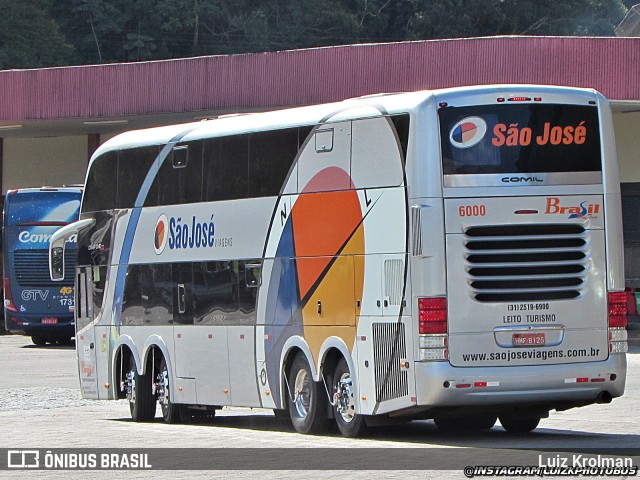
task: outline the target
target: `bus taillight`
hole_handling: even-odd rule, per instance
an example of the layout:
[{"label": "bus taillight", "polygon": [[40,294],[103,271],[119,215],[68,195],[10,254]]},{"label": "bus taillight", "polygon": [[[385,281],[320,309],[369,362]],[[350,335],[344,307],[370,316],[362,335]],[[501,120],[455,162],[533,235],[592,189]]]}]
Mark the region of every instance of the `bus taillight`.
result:
[{"label": "bus taillight", "polygon": [[419,322],[419,334],[447,334],[447,303],[445,297],[436,297],[434,298],[418,298]]},{"label": "bus taillight", "polygon": [[623,291],[621,292],[608,292],[608,320],[610,328],[627,328],[627,293]]},{"label": "bus taillight", "polygon": [[627,333],[626,329],[628,322],[627,299],[627,292],[608,292],[608,315],[609,337],[609,352],[612,354],[628,352]]},{"label": "bus taillight", "polygon": [[445,297],[418,298],[419,323],[420,345],[420,361],[446,360],[448,357],[447,314],[447,302]]},{"label": "bus taillight", "polygon": [[14,312],[18,312],[17,308],[13,302],[12,297],[11,291],[10,280],[8,277],[4,277],[4,305],[5,309]]}]

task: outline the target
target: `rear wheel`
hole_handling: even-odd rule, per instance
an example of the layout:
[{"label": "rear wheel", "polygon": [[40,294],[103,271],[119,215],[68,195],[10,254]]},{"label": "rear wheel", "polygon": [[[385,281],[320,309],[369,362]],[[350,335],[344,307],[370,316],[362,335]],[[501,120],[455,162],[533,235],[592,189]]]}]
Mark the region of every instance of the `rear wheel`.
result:
[{"label": "rear wheel", "polygon": [[333,387],[334,395],[334,414],[337,426],[343,436],[351,438],[361,436],[366,432],[367,428],[364,417],[355,411],[355,390],[347,362],[343,357],[338,363],[334,375]]},{"label": "rear wheel", "polygon": [[532,431],[537,427],[540,421],[540,418],[536,416],[528,416],[508,414],[499,416],[502,427],[507,431],[513,433],[524,433]]},{"label": "rear wheel", "polygon": [[38,335],[34,335],[30,337],[34,345],[41,346],[45,345],[47,341],[47,338],[44,336]]},{"label": "rear wheel", "polygon": [[180,406],[173,403],[172,404],[170,390],[170,375],[166,361],[163,356],[160,364],[160,368],[156,380],[156,390],[158,402],[160,404],[163,420],[167,423],[185,422],[186,412],[180,412]]},{"label": "rear wheel", "polygon": [[132,419],[137,422],[146,422],[151,421],[155,418],[156,404],[154,395],[152,393],[151,382],[151,376],[148,372],[144,375],[138,374],[134,358],[131,355],[129,358],[128,371],[126,375],[126,395],[129,401],[130,410]]},{"label": "rear wheel", "polygon": [[293,361],[288,378],[288,392],[289,414],[294,428],[297,432],[307,434],[320,433],[327,426],[327,403],[322,382],[314,382],[306,357],[300,352]]}]

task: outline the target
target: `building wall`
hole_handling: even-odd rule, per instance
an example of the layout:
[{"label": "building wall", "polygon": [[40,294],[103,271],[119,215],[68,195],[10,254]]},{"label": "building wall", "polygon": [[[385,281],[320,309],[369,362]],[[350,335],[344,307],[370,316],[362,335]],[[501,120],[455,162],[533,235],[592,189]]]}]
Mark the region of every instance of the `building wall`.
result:
[{"label": "building wall", "polygon": [[86,174],[88,145],[86,136],[71,136],[65,137],[29,138],[4,138],[3,160],[2,191],[3,195],[8,189],[26,187],[37,187],[46,185],[55,186],[66,184],[83,183]]},{"label": "building wall", "polygon": [[616,140],[616,144],[620,174],[620,179],[621,183],[631,183],[640,182],[640,112],[618,112],[613,115]]}]

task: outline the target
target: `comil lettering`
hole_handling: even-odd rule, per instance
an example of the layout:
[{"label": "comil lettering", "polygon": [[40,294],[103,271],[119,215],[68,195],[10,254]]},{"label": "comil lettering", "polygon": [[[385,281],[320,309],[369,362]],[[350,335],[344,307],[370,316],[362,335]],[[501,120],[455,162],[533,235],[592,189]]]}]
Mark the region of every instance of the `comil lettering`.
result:
[{"label": "comil lettering", "polygon": [[584,120],[576,126],[552,126],[550,122],[545,122],[543,128],[541,135],[534,135],[533,130],[529,127],[524,127],[520,128],[518,123],[514,123],[507,125],[503,123],[496,124],[493,130],[494,136],[492,140],[492,144],[497,147],[504,146],[527,146],[534,142],[538,145],[543,146],[549,144],[554,145],[558,145],[562,144],[567,145],[581,145],[585,143],[587,135],[587,130]]},{"label": "comil lettering", "polygon": [[[18,240],[22,243],[49,243],[52,234],[33,234],[28,231],[22,231],[18,236]],[[73,234],[75,235],[70,236],[66,241],[75,243],[77,240],[77,235]]]}]

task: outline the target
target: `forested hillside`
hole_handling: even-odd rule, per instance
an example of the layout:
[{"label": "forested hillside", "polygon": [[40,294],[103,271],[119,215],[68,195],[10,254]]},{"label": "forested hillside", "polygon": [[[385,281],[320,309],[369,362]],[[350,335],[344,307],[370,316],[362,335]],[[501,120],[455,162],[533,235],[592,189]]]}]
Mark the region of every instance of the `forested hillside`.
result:
[{"label": "forested hillside", "polygon": [[576,35],[599,36],[613,35],[613,30],[631,5],[639,0],[9,0],[0,0],[0,69],[24,68],[161,59],[201,55],[258,52],[343,44],[497,35]]}]

